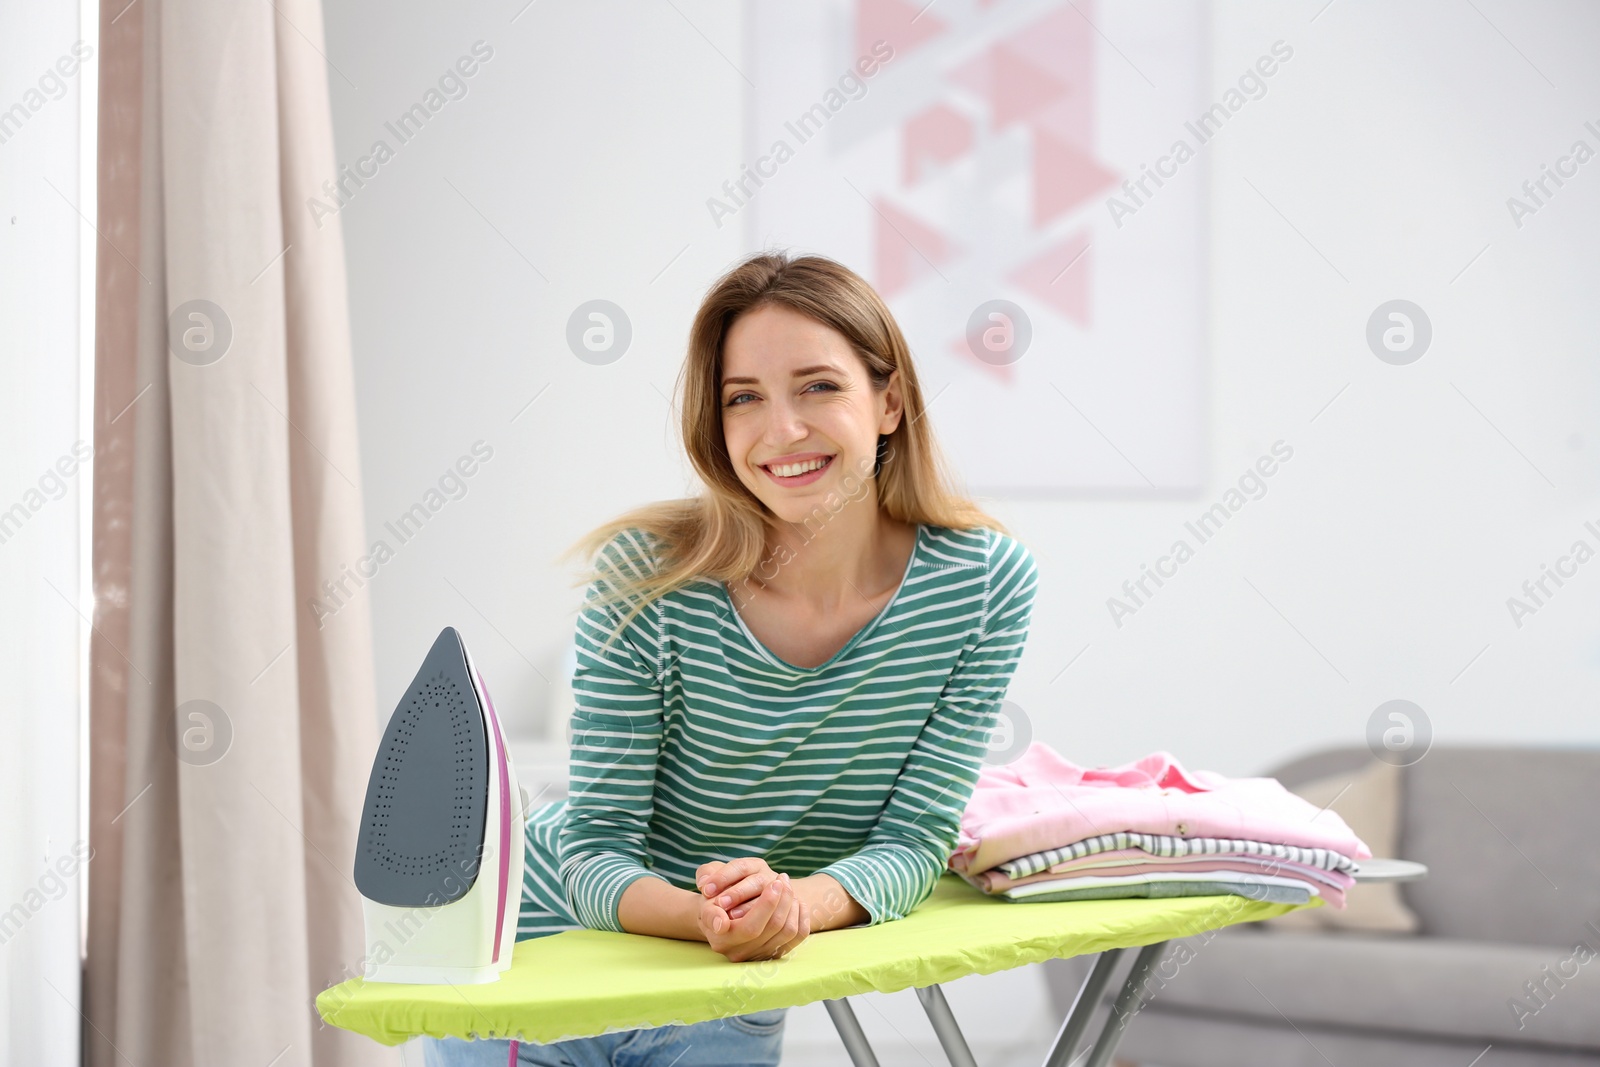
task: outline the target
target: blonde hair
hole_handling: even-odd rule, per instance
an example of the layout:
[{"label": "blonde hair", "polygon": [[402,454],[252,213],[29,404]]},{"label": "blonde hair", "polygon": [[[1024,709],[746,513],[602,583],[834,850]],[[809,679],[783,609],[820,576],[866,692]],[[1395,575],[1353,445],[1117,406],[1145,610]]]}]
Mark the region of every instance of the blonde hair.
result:
[{"label": "blonde hair", "polygon": [[[771,521],[769,509],[740,481],[727,452],[722,424],[721,387],[723,344],[737,318],[766,305],[782,305],[842,334],[865,365],[875,390],[886,389],[892,371],[900,371],[903,416],[893,433],[880,436],[880,468],[875,477],[861,471],[864,487],[875,487],[879,505],[892,519],[962,530],[985,527],[1009,534],[1004,526],[956,489],[932,432],[922,389],[904,336],[881,297],[864,279],[840,263],[814,254],[791,259],[786,253],[769,251],[746,257],[711,286],[696,314],[675,393],[681,393],[681,433],[686,453],[707,490],[698,496],[655,502],[635,509],[590,531],[558,556],[562,561],[579,552],[592,559],[619,534],[636,527],[660,542],[656,565],[642,573],[628,573],[594,564],[574,585],[602,580],[607,589],[600,597],[604,602],[630,600],[635,604],[615,629],[618,633],[651,601],[702,579],[730,582],[746,580],[761,562]],[[825,524],[831,510],[820,505],[811,514]]]}]

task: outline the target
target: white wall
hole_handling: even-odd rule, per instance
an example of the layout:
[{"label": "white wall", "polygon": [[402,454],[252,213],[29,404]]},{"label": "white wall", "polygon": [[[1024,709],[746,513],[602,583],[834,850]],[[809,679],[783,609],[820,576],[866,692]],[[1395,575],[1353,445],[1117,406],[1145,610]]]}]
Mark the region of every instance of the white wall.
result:
[{"label": "white wall", "polygon": [[[413,3],[399,19],[392,5],[341,0],[327,6],[329,57],[360,89],[332,76],[338,159],[353,162],[379,137],[398,142],[383,126],[420,99],[445,69],[481,39],[494,53],[467,82],[467,96],[447,103],[341,211],[348,245],[369,538],[387,536],[395,552],[368,584],[377,620],[378,689],[382,711],[392,707],[434,636],[446,623],[461,627],[498,703],[527,732],[550,698],[542,676],[555,679],[581,593],[552,557],[585,530],[639,500],[689,492],[682,463],[669,452],[668,403],[692,312],[707,282],[742,252],[736,226],[716,233],[700,204],[730,170],[739,153],[741,80],[716,53],[739,55],[739,6],[728,3],[533,5],[512,23],[522,3],[443,8]],[[635,327],[629,353],[610,367],[582,364],[565,348],[565,322],[573,307],[595,297],[623,304]],[[382,526],[418,502],[452,463],[480,439],[494,454],[414,538],[402,545]]]},{"label": "white wall", "polygon": [[[80,410],[91,385],[79,370],[90,333],[81,319],[89,310],[79,296],[93,272],[93,232],[77,212],[94,218],[92,156],[82,153],[80,106],[96,92],[93,21],[81,26],[77,3],[0,4],[0,648],[0,982],[0,1065],[76,1065],[79,1057],[81,901],[88,851],[80,820],[80,701],[89,598],[79,536],[88,520],[89,467],[81,463],[91,442]],[[91,58],[81,66],[73,48],[80,40]]]},{"label": "white wall", "polygon": [[[1315,744],[1359,741],[1369,712],[1390,697],[1415,699],[1433,719],[1440,740],[1600,741],[1600,716],[1582,714],[1598,688],[1600,565],[1580,573],[1518,629],[1505,603],[1600,517],[1596,494],[1595,258],[1589,241],[1600,211],[1600,163],[1586,167],[1518,230],[1504,202],[1581,137],[1600,149],[1598,76],[1585,51],[1600,30],[1600,12],[1578,3],[1489,8],[1344,2],[1326,9],[1223,3],[1216,8],[1212,63],[1216,96],[1280,38],[1296,53],[1241,112],[1176,179],[1211,184],[1211,486],[1191,502],[993,501],[1039,557],[1044,582],[1027,655],[1012,691],[1044,739],[1084,761],[1120,761],[1162,746],[1195,764],[1240,774]],[[411,10],[340,0],[327,12],[340,160],[352,163],[478,39],[495,51],[452,100],[351,199],[341,215],[349,246],[370,536],[396,548],[364,591],[377,607],[379,693],[394,698],[440,625],[461,625],[505,704],[532,728],[579,598],[551,557],[593,524],[643,500],[688,491],[667,404],[698,294],[743,250],[733,226],[716,231],[702,205],[740,161],[740,4],[540,5]],[[1295,456],[1121,628],[1106,605],[1280,438]],[[631,351],[610,367],[580,363],[563,343],[567,312],[595,296],[617,300],[635,325]],[[1393,297],[1419,302],[1435,326],[1431,350],[1409,367],[1379,362],[1363,341],[1368,314]],[[480,439],[495,456],[405,545],[383,531]],[[1137,464],[1139,441],[1117,442]]]},{"label": "white wall", "polygon": [[[1163,747],[1191,766],[1244,775],[1321,744],[1360,744],[1372,710],[1393,697],[1418,702],[1440,742],[1600,743],[1600,561],[1585,567],[1517,627],[1505,602],[1580,537],[1599,549],[1598,450],[1595,292],[1599,289],[1600,161],[1589,163],[1518,229],[1505,201],[1580,138],[1600,150],[1600,74],[1593,63],[1600,10],[1582,3],[1217,4],[1210,49],[1215,99],[1280,38],[1295,54],[1177,180],[1208,182],[1211,196],[1210,485],[1195,500],[1151,503],[1099,498],[990,503],[1037,555],[1043,577],[1028,651],[1010,692],[1043,740],[1084,763],[1121,762]],[[735,2],[482,4],[442,9],[334,0],[327,17],[340,160],[354,160],[478,38],[494,47],[493,59],[345,207],[370,536],[417,500],[476,439],[490,443],[495,456],[373,579],[380,699],[388,709],[441,625],[459,625],[518,728],[537,730],[579,595],[551,557],[584,530],[633,504],[689,491],[667,404],[699,294],[744,249],[735,226],[716,231],[702,204],[741,163],[741,5]],[[1117,627],[1106,605],[1280,438],[1294,455],[1141,609]],[[596,296],[622,304],[634,323],[633,347],[619,363],[595,368],[573,358],[562,339],[569,310]],[[1419,303],[1434,324],[1431,350],[1408,367],[1381,363],[1364,342],[1368,315],[1395,297]],[[993,1007],[1036,992],[992,976]],[[1139,441],[1116,442],[1137,464]]]},{"label": "white wall", "polygon": [[[1370,712],[1392,697],[1414,700],[1431,718],[1437,742],[1599,742],[1600,566],[1586,567],[1518,629],[1505,601],[1566,549],[1600,513],[1597,486],[1596,259],[1591,238],[1600,222],[1600,163],[1589,164],[1518,230],[1505,201],[1580,137],[1600,148],[1583,121],[1600,118],[1600,77],[1587,55],[1600,33],[1600,11],[1583,4],[1493,5],[1339,3],[1332,6],[1218,5],[1212,76],[1218,93],[1281,37],[1296,55],[1213,141],[1212,489],[1191,504],[1025,504],[1010,508],[1049,576],[1027,661],[1012,690],[1050,742],[1086,761],[1122,761],[1161,746],[1192,764],[1232,773],[1255,773],[1282,756],[1324,744],[1361,744]],[[1295,455],[1140,611],[1117,629],[1105,604],[1279,438]],[[1398,297],[1420,303],[1434,324],[1432,348],[1409,367],[1384,364],[1364,344],[1365,321],[1377,305]]]}]

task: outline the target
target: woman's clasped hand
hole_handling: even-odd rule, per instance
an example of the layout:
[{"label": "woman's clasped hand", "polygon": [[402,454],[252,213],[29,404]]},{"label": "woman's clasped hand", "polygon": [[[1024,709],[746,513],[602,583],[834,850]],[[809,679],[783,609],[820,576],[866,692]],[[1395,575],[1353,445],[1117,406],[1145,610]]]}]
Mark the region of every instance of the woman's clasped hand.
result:
[{"label": "woman's clasped hand", "polygon": [[763,859],[745,856],[728,862],[709,862],[697,868],[696,881],[702,896],[698,917],[699,930],[712,948],[734,962],[780,958],[804,941],[810,931],[809,905],[795,891],[787,875],[774,872]]}]

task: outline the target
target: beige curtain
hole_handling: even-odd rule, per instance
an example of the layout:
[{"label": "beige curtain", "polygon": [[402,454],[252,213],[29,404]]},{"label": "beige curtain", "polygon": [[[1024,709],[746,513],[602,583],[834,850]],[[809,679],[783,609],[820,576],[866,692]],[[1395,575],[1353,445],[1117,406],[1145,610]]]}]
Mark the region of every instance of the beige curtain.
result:
[{"label": "beige curtain", "polygon": [[351,867],[363,796],[377,737],[367,605],[359,599],[321,621],[309,609],[320,585],[364,552],[342,242],[337,217],[314,224],[305,203],[335,171],[319,0],[224,5],[207,0],[108,0],[102,11],[94,543],[97,614],[91,657],[91,843],[86,1045],[91,1066],[179,1067],[398,1064],[398,1052],[321,1024],[312,1002],[318,991],[362,970],[362,922]]}]

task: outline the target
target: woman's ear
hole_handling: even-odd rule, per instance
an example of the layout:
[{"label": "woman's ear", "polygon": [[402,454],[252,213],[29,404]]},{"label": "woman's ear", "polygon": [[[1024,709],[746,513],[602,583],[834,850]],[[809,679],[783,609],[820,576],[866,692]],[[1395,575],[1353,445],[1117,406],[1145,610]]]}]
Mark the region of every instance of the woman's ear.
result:
[{"label": "woman's ear", "polygon": [[880,434],[891,434],[899,425],[904,408],[899,368],[895,368],[881,394],[884,411],[880,418],[878,430]]}]

